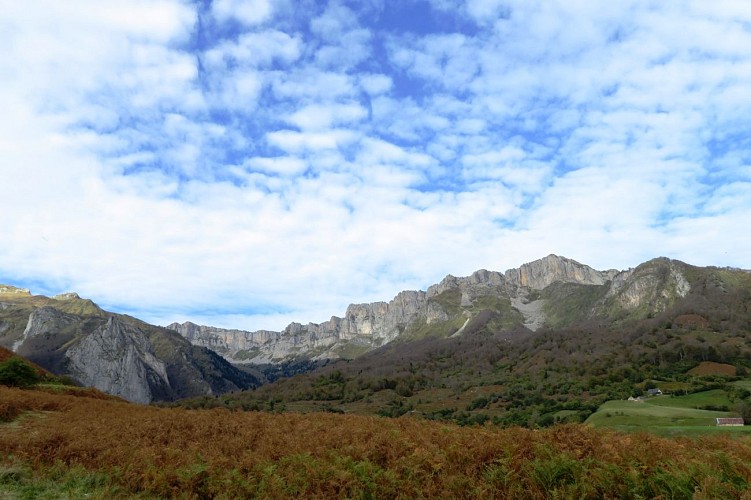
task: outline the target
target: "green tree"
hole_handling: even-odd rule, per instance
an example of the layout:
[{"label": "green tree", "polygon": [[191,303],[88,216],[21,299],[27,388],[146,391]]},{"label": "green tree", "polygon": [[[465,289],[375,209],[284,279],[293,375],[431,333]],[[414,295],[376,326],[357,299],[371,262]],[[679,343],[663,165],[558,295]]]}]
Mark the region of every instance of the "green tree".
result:
[{"label": "green tree", "polygon": [[744,420],[745,424],[751,424],[751,404],[747,401],[741,401],[736,407],[737,411]]},{"label": "green tree", "polygon": [[0,384],[9,386],[20,387],[28,387],[33,385],[40,381],[40,376],[34,368],[20,358],[14,357],[0,363]]}]

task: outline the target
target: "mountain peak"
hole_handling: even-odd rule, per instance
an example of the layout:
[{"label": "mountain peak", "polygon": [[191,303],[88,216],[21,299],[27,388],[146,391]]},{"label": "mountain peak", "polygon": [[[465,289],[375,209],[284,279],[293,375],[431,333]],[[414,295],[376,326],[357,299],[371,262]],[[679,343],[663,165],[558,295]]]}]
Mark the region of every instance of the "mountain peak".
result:
[{"label": "mountain peak", "polygon": [[30,289],[18,288],[13,286],[7,285],[0,285],[0,294],[28,295],[27,296],[31,295]]},{"label": "mountain peak", "polygon": [[513,285],[541,290],[555,282],[570,282],[591,285],[602,285],[607,281],[608,275],[571,259],[553,254],[546,257],[524,264],[519,268],[506,271],[505,276],[508,283]]}]

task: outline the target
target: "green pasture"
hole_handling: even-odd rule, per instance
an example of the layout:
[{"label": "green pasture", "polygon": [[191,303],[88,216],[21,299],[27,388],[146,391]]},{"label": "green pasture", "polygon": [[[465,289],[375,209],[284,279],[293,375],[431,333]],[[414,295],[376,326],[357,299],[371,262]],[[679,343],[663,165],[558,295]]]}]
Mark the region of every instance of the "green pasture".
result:
[{"label": "green pasture", "polygon": [[707,406],[733,406],[724,390],[712,390],[683,396],[659,396],[639,402],[620,400],[609,401],[600,406],[597,411],[588,418],[586,423],[599,427],[605,427],[630,432],[648,432],[661,435],[701,435],[719,433],[741,434],[748,435],[751,431],[751,426],[737,427],[717,427],[715,419],[719,417],[735,417],[739,415],[734,412],[714,411],[695,408]]},{"label": "green pasture", "polygon": [[718,407],[725,406],[732,410],[735,403],[730,400],[726,391],[719,389],[706,391],[680,396],[664,396],[651,398],[646,400],[644,404],[667,407],[695,409],[708,409],[704,407],[711,406]]}]

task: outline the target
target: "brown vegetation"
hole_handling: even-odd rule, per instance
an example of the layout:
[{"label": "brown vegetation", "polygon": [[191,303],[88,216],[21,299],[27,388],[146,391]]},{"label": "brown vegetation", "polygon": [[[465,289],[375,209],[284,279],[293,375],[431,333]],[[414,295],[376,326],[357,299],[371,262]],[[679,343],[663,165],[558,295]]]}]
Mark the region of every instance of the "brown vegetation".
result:
[{"label": "brown vegetation", "polygon": [[710,361],[705,361],[688,371],[688,374],[698,376],[713,375],[736,376],[737,370],[735,366],[729,364],[712,362]]},{"label": "brown vegetation", "polygon": [[704,329],[709,327],[709,321],[702,316],[695,314],[683,314],[676,317],[674,321],[674,325],[684,328],[692,329],[702,328]]},{"label": "brown vegetation", "polygon": [[469,498],[545,498],[555,495],[580,498],[690,496],[696,492],[699,498],[740,496],[751,480],[751,441],[715,437],[696,442],[617,434],[578,425],[568,425],[541,430],[464,427],[409,418],[393,419],[349,415],[317,414],[276,414],[219,410],[201,411],[147,407],[117,402],[0,387],[0,412],[6,421],[28,412],[46,412],[37,418],[18,418],[11,424],[0,424],[0,461],[29,464],[40,474],[59,464],[69,468],[107,474],[113,490],[121,495],[140,494],[187,498],[290,497]]},{"label": "brown vegetation", "polygon": [[0,347],[0,362],[2,362],[15,356],[13,352],[3,347]]}]

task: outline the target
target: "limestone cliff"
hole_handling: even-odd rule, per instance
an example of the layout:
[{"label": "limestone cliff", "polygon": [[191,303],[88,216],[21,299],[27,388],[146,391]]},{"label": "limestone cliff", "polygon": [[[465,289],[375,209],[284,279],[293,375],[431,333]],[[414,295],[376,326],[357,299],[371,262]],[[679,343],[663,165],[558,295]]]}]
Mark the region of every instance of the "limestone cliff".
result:
[{"label": "limestone cliff", "polygon": [[[168,325],[194,344],[211,348],[233,362],[272,363],[299,357],[322,358],[353,357],[398,339],[407,339],[429,335],[460,335],[471,319],[483,311],[494,318],[496,328],[511,328],[521,325],[534,330],[547,324],[548,314],[558,327],[564,323],[610,313],[617,308],[619,318],[642,306],[657,309],[664,307],[677,297],[685,296],[689,288],[678,264],[667,259],[657,259],[656,264],[641,269],[621,271],[613,270],[599,271],[570,259],[554,255],[502,272],[480,270],[467,277],[446,276],[440,283],[428,287],[427,291],[403,291],[389,302],[349,305],[343,317],[334,317],[323,323],[291,324],[281,332],[228,330],[186,323]],[[595,302],[578,305],[582,309],[575,315],[570,311],[560,312],[567,302],[562,294],[570,294],[577,287],[600,287],[604,291]],[[544,294],[553,284],[570,286],[567,290]],[[581,300],[590,300],[589,295],[583,294]]]},{"label": "limestone cliff", "polygon": [[617,304],[627,310],[633,311],[642,308],[648,309],[653,312],[663,311],[666,307],[677,299],[685,297],[690,290],[690,285],[682,273],[680,263],[662,258],[647,262],[630,271],[623,277],[619,276],[611,288],[609,293]]},{"label": "limestone cliff", "polygon": [[84,385],[95,387],[107,393],[119,396],[130,401],[141,403],[148,403],[170,392],[170,385],[164,363],[155,356],[150,342],[143,333],[111,316],[106,323],[82,339],[75,345],[66,351],[65,356],[69,361],[68,370],[70,374]]},{"label": "limestone cliff", "polygon": [[236,362],[250,361],[254,363],[269,363],[299,356],[320,357],[337,357],[337,350],[345,349],[363,352],[396,339],[408,325],[420,319],[431,321],[444,318],[445,314],[427,302],[425,291],[406,291],[398,294],[392,301],[350,305],[343,318],[333,317],[328,321],[319,324],[313,323],[306,324],[292,323],[281,332],[261,331],[250,332],[237,330],[230,330],[198,325],[188,322],[181,324],[174,323],[166,327],[176,331],[195,344],[213,349],[230,360]]},{"label": "limestone cliff", "polygon": [[611,280],[618,271],[597,271],[587,266],[570,259],[554,255],[550,255],[545,258],[524,264],[519,268],[506,271],[505,276],[508,286],[527,287],[536,290],[542,290],[555,282],[567,282],[588,285],[602,285]]}]

